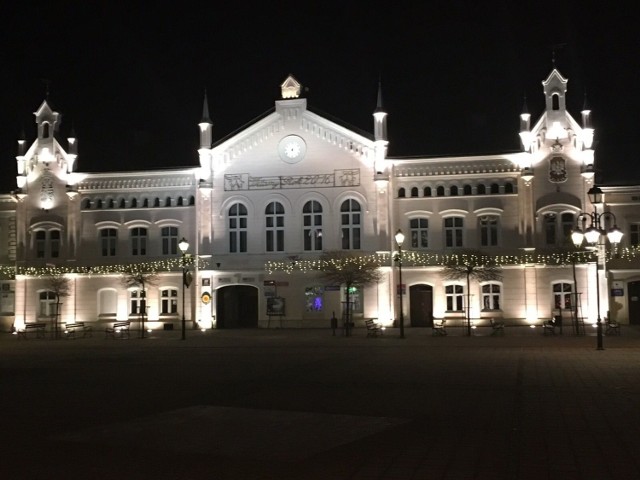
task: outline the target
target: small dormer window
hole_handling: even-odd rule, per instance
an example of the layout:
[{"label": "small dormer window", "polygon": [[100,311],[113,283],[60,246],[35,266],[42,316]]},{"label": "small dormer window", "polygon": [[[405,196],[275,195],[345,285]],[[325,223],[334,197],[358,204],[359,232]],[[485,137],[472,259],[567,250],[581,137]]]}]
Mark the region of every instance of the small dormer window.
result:
[{"label": "small dormer window", "polygon": [[42,137],[44,138],[48,138],[49,136],[49,124],[48,122],[44,122],[42,126]]},{"label": "small dormer window", "polygon": [[552,96],[552,110],[556,111],[560,109],[560,101],[559,94],[555,93]]}]

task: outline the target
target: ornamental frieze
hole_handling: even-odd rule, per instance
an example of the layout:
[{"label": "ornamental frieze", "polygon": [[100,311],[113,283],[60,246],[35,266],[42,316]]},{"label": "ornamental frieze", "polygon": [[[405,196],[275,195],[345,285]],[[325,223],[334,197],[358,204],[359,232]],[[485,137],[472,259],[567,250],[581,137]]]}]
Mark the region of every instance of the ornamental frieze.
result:
[{"label": "ornamental frieze", "polygon": [[302,175],[272,176],[256,177],[247,173],[237,174],[224,174],[224,191],[231,191],[256,190],[270,190],[312,188],[347,187],[360,186],[360,174],[359,169],[345,169],[343,170],[336,170],[332,173],[325,173]]}]

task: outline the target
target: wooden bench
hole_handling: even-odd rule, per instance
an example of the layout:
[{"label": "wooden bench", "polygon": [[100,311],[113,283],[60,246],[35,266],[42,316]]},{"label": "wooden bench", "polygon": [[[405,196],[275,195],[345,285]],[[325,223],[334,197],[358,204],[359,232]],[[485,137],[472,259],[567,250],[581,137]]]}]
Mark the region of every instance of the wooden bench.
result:
[{"label": "wooden bench", "polygon": [[105,338],[111,337],[115,339],[116,337],[121,338],[129,338],[130,334],[130,321],[120,321],[118,322],[114,322],[112,326],[105,328]]},{"label": "wooden bench", "polygon": [[446,320],[442,319],[433,319],[432,330],[432,335],[435,336],[445,336],[447,335],[446,326],[445,328],[446,322]]},{"label": "wooden bench", "polygon": [[504,335],[504,326],[505,326],[503,321],[498,322],[491,318],[490,320],[490,324],[492,328],[492,332],[491,335]]},{"label": "wooden bench", "polygon": [[83,337],[92,337],[92,327],[87,325],[83,322],[76,322],[74,323],[69,323],[65,324],[64,332],[65,334],[65,338],[76,338],[77,333],[81,333]]},{"label": "wooden bench", "polygon": [[373,319],[367,319],[365,320],[365,324],[367,332],[367,336],[371,336],[375,337],[379,335],[382,335],[383,331],[383,329],[376,323],[376,319],[372,318]]},{"label": "wooden bench", "polygon": [[620,335],[620,324],[616,322],[611,320],[607,317],[605,320],[606,329],[605,332],[606,335]]},{"label": "wooden bench", "polygon": [[46,323],[42,322],[37,322],[35,323],[26,323],[23,329],[17,331],[18,339],[22,338],[27,339],[27,333],[34,333],[37,338],[45,338],[46,330]]}]

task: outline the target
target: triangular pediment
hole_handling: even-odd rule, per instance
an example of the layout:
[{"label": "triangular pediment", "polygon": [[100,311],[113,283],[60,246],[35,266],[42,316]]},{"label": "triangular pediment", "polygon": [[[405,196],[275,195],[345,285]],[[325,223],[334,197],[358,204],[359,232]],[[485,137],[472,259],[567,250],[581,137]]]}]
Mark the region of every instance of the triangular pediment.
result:
[{"label": "triangular pediment", "polygon": [[301,84],[296,80],[294,76],[290,74],[281,85],[281,95],[282,99],[296,98],[300,97],[301,88]]},{"label": "triangular pediment", "polygon": [[42,103],[34,113],[38,123],[43,120],[46,120],[52,122],[56,120],[58,115],[57,113],[53,111],[45,99]]}]

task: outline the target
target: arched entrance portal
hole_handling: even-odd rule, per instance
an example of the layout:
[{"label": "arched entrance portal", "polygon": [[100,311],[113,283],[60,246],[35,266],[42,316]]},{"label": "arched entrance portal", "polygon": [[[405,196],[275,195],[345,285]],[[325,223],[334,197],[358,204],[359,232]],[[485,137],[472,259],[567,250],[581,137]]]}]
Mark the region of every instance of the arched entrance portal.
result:
[{"label": "arched entrance portal", "polygon": [[411,285],[409,292],[410,296],[410,321],[412,327],[432,327],[433,323],[433,287],[425,284]]},{"label": "arched entrance portal", "polygon": [[235,285],[219,288],[216,292],[216,310],[217,328],[229,329],[234,328],[256,328],[258,325],[258,288],[244,285]]}]

